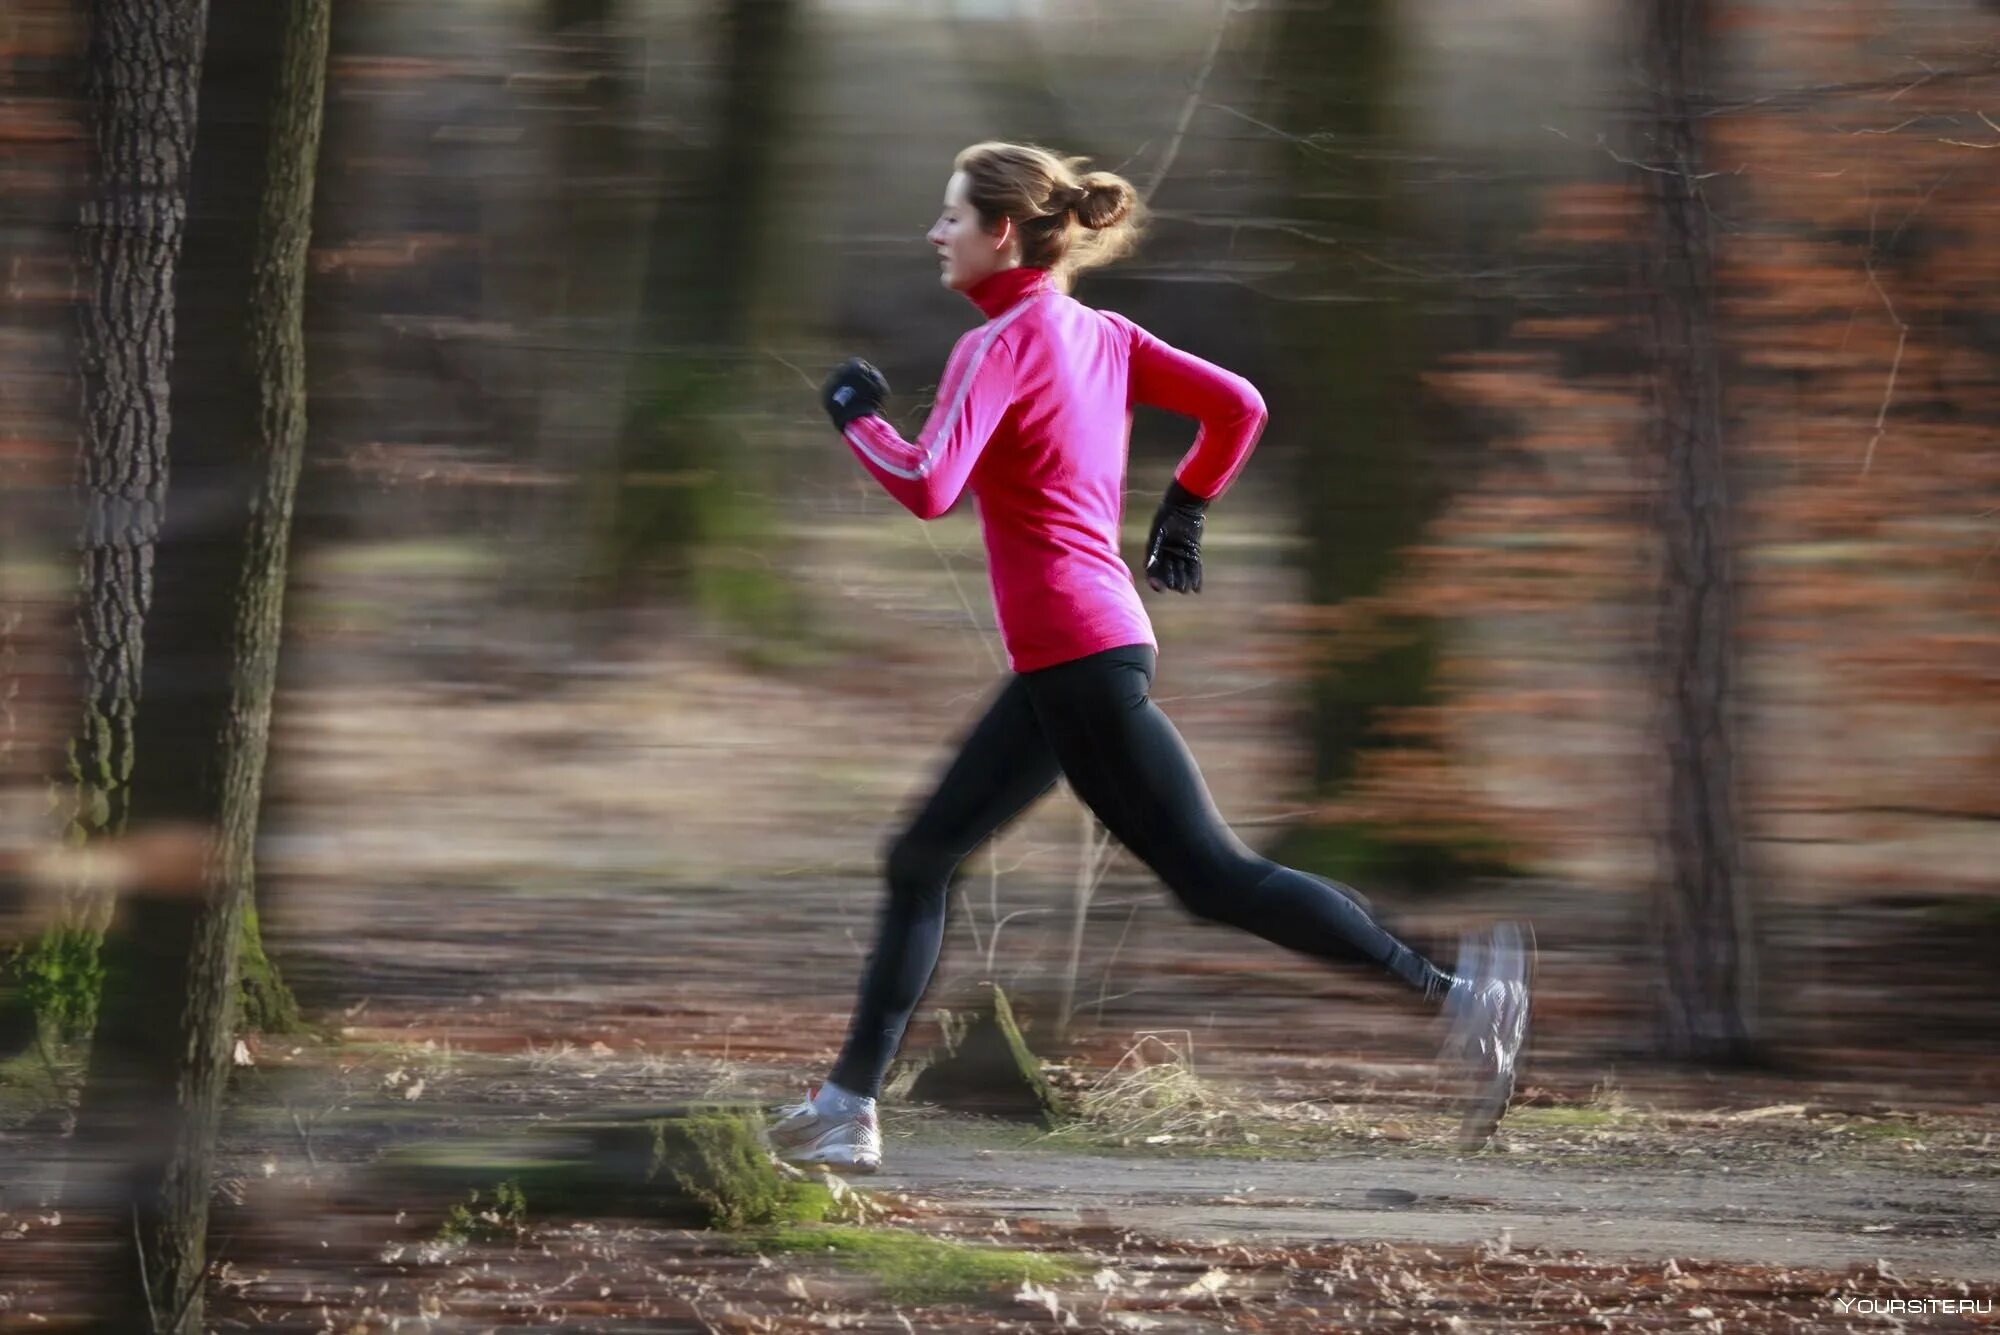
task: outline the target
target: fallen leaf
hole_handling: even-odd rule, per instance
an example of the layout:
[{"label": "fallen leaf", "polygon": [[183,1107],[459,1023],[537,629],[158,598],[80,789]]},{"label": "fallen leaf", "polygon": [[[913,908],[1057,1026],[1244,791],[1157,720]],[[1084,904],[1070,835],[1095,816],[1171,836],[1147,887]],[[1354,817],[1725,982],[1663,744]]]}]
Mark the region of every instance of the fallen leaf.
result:
[{"label": "fallen leaf", "polygon": [[1229,1273],[1220,1269],[1211,1269],[1176,1292],[1182,1296],[1203,1296],[1212,1295],[1219,1292],[1232,1281]]},{"label": "fallen leaf", "polygon": [[1066,1327],[1076,1324],[1074,1316],[1061,1308],[1059,1296],[1055,1292],[1030,1280],[1025,1280],[1013,1296],[1016,1302],[1046,1310],[1051,1317],[1060,1320]]}]

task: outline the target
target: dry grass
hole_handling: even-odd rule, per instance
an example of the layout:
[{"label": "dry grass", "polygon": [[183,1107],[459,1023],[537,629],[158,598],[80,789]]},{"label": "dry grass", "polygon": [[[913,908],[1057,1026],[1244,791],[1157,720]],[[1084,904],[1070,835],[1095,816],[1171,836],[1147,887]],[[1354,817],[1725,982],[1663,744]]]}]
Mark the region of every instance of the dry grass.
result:
[{"label": "dry grass", "polygon": [[1187,1030],[1141,1031],[1113,1066],[1075,1096],[1079,1117],[1075,1127],[1054,1133],[1058,1137],[1075,1132],[1132,1143],[1163,1144],[1183,1140],[1210,1141],[1239,1129],[1241,1111],[1198,1073],[1194,1061],[1192,1033]]}]

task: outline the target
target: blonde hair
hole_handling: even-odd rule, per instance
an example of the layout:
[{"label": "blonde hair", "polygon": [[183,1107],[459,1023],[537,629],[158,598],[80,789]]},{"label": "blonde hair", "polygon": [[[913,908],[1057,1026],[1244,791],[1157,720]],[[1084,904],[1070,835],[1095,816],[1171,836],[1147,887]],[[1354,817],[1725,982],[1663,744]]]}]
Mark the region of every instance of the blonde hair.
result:
[{"label": "blonde hair", "polygon": [[954,169],[967,175],[967,196],[989,228],[1006,219],[1016,225],[1024,266],[1054,270],[1066,277],[1116,260],[1131,252],[1139,238],[1143,207],[1132,184],[1112,172],[1080,170],[1090,159],[1061,156],[1039,146],[988,141],[963,149],[954,160]]}]

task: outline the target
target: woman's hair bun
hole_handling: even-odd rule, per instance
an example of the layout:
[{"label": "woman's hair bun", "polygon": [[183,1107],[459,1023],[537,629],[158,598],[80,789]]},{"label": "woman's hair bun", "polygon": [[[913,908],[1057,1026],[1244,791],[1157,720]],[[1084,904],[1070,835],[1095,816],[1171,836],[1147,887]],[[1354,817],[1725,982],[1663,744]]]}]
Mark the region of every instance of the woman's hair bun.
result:
[{"label": "woman's hair bun", "polygon": [[1091,230],[1100,230],[1117,226],[1128,217],[1137,201],[1136,193],[1128,181],[1110,172],[1094,171],[1084,175],[1078,182],[1079,198],[1072,206],[1080,224]]}]

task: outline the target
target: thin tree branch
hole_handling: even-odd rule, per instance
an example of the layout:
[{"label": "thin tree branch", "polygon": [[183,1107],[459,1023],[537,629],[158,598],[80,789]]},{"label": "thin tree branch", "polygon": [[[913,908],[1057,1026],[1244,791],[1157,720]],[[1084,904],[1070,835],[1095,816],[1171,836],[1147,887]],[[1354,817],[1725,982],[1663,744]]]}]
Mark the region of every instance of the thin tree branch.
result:
[{"label": "thin tree branch", "polygon": [[1224,0],[1211,33],[1211,37],[1198,74],[1184,101],[1171,139],[1149,182],[1141,195],[1143,201],[1149,204],[1171,170],[1212,73],[1227,26],[1232,7],[1228,0]]},{"label": "thin tree branch", "polygon": [[1900,77],[1896,80],[1879,79],[1817,85],[1778,91],[1744,101],[1717,105],[1697,113],[1697,120],[1730,114],[1788,100],[1801,103],[1822,98],[1884,91],[1893,87],[1899,90],[1888,101],[1894,101],[1915,87],[1928,83],[1969,81],[2000,74],[2000,61],[1990,61],[1982,65],[1929,72],[1914,82],[1908,82]]}]

